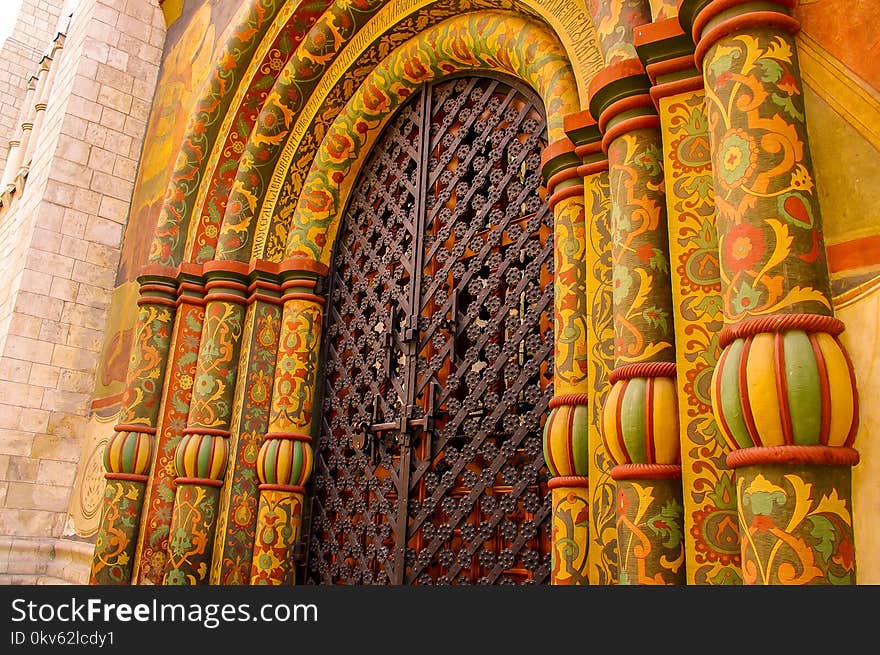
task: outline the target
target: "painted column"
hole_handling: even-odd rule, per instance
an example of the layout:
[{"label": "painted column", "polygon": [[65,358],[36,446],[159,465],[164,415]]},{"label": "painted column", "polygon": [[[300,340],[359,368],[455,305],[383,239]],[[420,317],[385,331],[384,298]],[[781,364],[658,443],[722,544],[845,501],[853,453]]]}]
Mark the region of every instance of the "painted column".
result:
[{"label": "painted column", "polygon": [[293,549],[300,535],[305,489],[313,468],[312,436],[325,299],[315,294],[317,280],[327,273],[326,267],[313,261],[298,259],[282,263],[282,300],[284,305],[276,364],[268,431],[259,452],[256,469],[260,481],[256,533],[251,571],[251,585],[282,585],[295,583],[295,565]]},{"label": "painted column", "polygon": [[602,420],[605,445],[617,465],[610,473],[617,483],[617,525],[621,584],[683,584],[685,580],[680,454],[673,319],[660,121],[649,94],[650,84],[640,60],[633,57],[604,68],[590,84],[590,110],[603,134],[602,146],[608,156],[611,199],[612,273],[614,325],[614,369],[608,378],[612,386],[605,401]]},{"label": "painted column", "polygon": [[554,396],[549,403],[550,413],[544,425],[543,442],[545,461],[552,476],[548,484],[552,495],[552,546],[551,585],[588,585],[589,501],[588,385],[587,368],[587,318],[585,276],[585,252],[586,242],[582,180],[578,174],[579,159],[571,142],[567,138],[549,145],[542,154],[543,175],[547,182],[549,206],[554,213],[554,363]]},{"label": "painted column", "polygon": [[127,388],[123,403],[125,409],[105,452],[104,463],[106,471],[105,503],[94,552],[90,583],[105,585],[130,583],[145,491],[152,460],[153,443],[175,315],[177,284],[175,270],[151,265],[138,278],[140,289],[137,320],[127,376]]},{"label": "painted column", "polygon": [[617,584],[618,577],[617,533],[615,503],[616,486],[609,474],[613,465],[602,441],[601,428],[601,409],[608,391],[607,378],[613,366],[613,352],[614,348],[610,216],[610,196],[607,158],[601,147],[601,135],[597,123],[587,110],[565,116],[565,130],[575,147],[575,153],[582,163],[578,168],[578,175],[584,183],[586,250],[585,254],[586,304],[588,310],[588,431],[589,535],[588,574],[590,585]]},{"label": "painted column", "polygon": [[686,565],[689,584],[741,584],[740,546],[733,473],[726,463],[727,448],[714,417],[710,400],[711,377],[721,351],[717,339],[724,325],[722,309],[712,172],[702,76],[694,65],[692,39],[681,30],[677,17],[637,28],[634,43],[651,82],[651,94],[661,117],[676,353],[678,403],[680,427]]},{"label": "painted column", "polygon": [[174,481],[176,477],[174,458],[188,415],[196,369],[200,336],[204,321],[205,293],[202,266],[184,263],[180,267],[176,313],[172,338],[167,360],[164,388],[157,422],[151,471],[144,496],[142,515],[132,577],[132,585],[161,585],[166,567],[170,525],[175,491]]},{"label": "painted column", "polygon": [[250,582],[260,492],[257,465],[261,444],[268,427],[282,314],[282,289],[277,263],[254,259],[250,266],[249,304],[244,326],[244,331],[230,432],[230,457],[221,493],[213,560],[209,580],[209,584],[244,585]]},{"label": "painted column", "polygon": [[714,414],[732,450],[726,462],[735,469],[744,584],[854,584],[856,579],[852,518],[851,469],[859,460],[853,447],[858,421],[857,389],[849,358],[838,338],[845,326],[833,314],[819,208],[805,123],[803,94],[794,36],[800,25],[789,13],[795,0],[771,0],[757,4],[733,0],[686,0],[680,8],[681,20],[696,42],[695,60],[704,75],[718,223],[723,309],[726,326],[720,335],[721,357],[715,370],[712,389]]},{"label": "painted column", "polygon": [[239,353],[248,298],[248,266],[237,262],[213,261],[204,265],[206,300],[205,316],[187,425],[175,452],[176,490],[169,536],[168,556],[164,583],[170,585],[193,585],[207,582],[211,563],[219,506],[219,496],[227,464],[233,397],[237,379]]}]

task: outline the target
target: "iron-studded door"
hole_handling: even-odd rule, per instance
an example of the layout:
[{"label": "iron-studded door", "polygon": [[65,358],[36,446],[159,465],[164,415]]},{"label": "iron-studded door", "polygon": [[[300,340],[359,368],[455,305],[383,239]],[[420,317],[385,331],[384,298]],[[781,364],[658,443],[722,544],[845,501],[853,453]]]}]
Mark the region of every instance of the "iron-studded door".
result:
[{"label": "iron-studded door", "polygon": [[499,584],[544,583],[549,575],[549,501],[539,433],[552,391],[552,216],[540,198],[540,150],[546,145],[543,107],[534,93],[509,80],[468,76],[432,85],[403,107],[384,131],[363,170],[341,225],[333,260],[325,337],[323,407],[310,506],[307,579],[318,584]]}]

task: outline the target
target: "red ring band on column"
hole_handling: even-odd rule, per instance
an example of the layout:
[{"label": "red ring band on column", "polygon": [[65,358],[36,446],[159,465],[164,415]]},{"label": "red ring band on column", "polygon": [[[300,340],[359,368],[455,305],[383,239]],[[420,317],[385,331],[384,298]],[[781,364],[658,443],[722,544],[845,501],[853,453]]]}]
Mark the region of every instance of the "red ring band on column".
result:
[{"label": "red ring band on column", "polygon": [[860,462],[860,455],[855,449],[847,447],[837,447],[812,445],[785,445],[781,446],[761,447],[748,448],[734,451],[726,456],[728,467],[735,468],[753,465],[792,464],[843,466],[854,466]]},{"label": "red ring band on column", "polygon": [[553,489],[565,487],[579,487],[584,488],[588,487],[588,478],[584,476],[561,476],[552,478],[548,482],[548,488],[552,490]]},{"label": "red ring band on column", "polygon": [[289,432],[270,432],[265,435],[264,439],[267,440],[271,439],[290,440],[300,441],[310,443],[312,440],[311,436],[305,434]]},{"label": "red ring band on column", "polygon": [[117,424],[113,429],[117,432],[133,432],[154,435],[158,432],[156,428],[147,426],[130,424]]},{"label": "red ring band on column", "polygon": [[681,466],[676,464],[623,464],[611,468],[610,475],[613,480],[652,479],[658,480],[665,479],[677,479],[681,478],[682,474]]},{"label": "red ring band on column", "polygon": [[598,122],[598,129],[603,133],[606,131],[607,125],[614,117],[623,112],[638,108],[648,107],[653,114],[654,106],[649,94],[645,93],[626,97],[616,101],[606,107],[600,116]]},{"label": "red ring band on column", "polygon": [[845,329],[845,324],[835,317],[815,314],[782,314],[772,316],[752,318],[743,321],[735,325],[724,327],[719,336],[719,342],[721,349],[725,348],[737,339],[744,338],[762,333],[784,332],[794,330],[801,330],[808,333],[822,332],[834,336],[840,335]]},{"label": "red ring band on column", "polygon": [[149,478],[145,475],[130,474],[122,473],[115,473],[109,472],[104,475],[105,479],[112,480],[117,480],[139,482],[147,482]]},{"label": "red ring band on column", "polygon": [[202,435],[223,437],[227,438],[231,436],[231,432],[227,430],[208,428],[204,428],[195,426],[185,428],[181,433],[185,435],[192,434],[198,434]]},{"label": "red ring band on column", "polygon": [[656,115],[648,115],[646,116],[640,116],[624,120],[616,124],[603,135],[602,144],[603,150],[606,154],[612,142],[619,137],[629,132],[641,129],[660,128],[660,117]]},{"label": "red ring band on column", "polygon": [[278,491],[294,493],[305,493],[305,488],[301,486],[295,486],[272,484],[260,484],[257,488],[261,491]]},{"label": "red ring band on column", "polygon": [[220,480],[197,478],[177,477],[174,481],[176,485],[197,485],[221,488],[224,482]]},{"label": "red ring band on column", "polygon": [[[548,208],[552,211],[558,203],[566,199],[574,197],[583,197],[584,191],[584,186],[581,184],[575,186],[569,187],[555,192],[548,200]],[[577,171],[577,168],[571,170]]]},{"label": "red ring band on column", "polygon": [[613,384],[621,380],[629,380],[637,378],[675,377],[677,369],[676,364],[672,362],[645,362],[620,366],[609,373],[609,382]]},{"label": "red ring band on column", "polygon": [[609,170],[609,163],[607,159],[603,159],[603,160],[579,166],[577,170],[579,175],[584,178],[585,178],[598,173]]},{"label": "red ring band on column", "polygon": [[582,394],[568,394],[552,397],[548,404],[548,409],[553,409],[560,406],[585,406],[589,404],[589,398],[588,394],[584,393]]}]

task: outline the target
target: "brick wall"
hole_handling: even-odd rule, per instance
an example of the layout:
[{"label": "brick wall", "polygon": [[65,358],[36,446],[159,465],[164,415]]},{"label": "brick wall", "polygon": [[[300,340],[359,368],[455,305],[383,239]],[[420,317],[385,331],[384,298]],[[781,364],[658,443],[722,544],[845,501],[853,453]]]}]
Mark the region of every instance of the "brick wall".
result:
[{"label": "brick wall", "polygon": [[29,78],[36,73],[40,59],[46,54],[57,29],[64,0],[22,0],[21,9],[12,32],[0,49],[0,171],[4,167],[8,153],[8,142],[14,135],[19,126],[20,113]]},{"label": "brick wall", "polygon": [[58,66],[25,189],[0,216],[0,565],[0,583],[86,581],[93,544],[61,538],[89,409],[103,333],[139,158],[159,68],[165,33],[164,22],[156,0],[79,0],[72,5],[73,17],[63,48],[51,66]]}]

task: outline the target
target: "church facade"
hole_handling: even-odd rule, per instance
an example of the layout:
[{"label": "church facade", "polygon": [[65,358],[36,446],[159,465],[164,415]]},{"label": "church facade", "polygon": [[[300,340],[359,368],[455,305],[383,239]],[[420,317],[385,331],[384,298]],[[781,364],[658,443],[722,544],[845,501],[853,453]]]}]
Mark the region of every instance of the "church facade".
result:
[{"label": "church facade", "polygon": [[880,66],[862,26],[875,19],[871,3],[828,0],[308,0],[83,0],[36,8],[61,26],[20,97],[4,166],[0,228],[7,243],[0,311],[0,546],[0,576],[13,583],[164,584],[389,584],[720,585],[872,584],[880,582],[880,530],[871,519],[879,508],[880,452],[871,440],[880,418],[869,397],[878,361],[880,265]]}]

